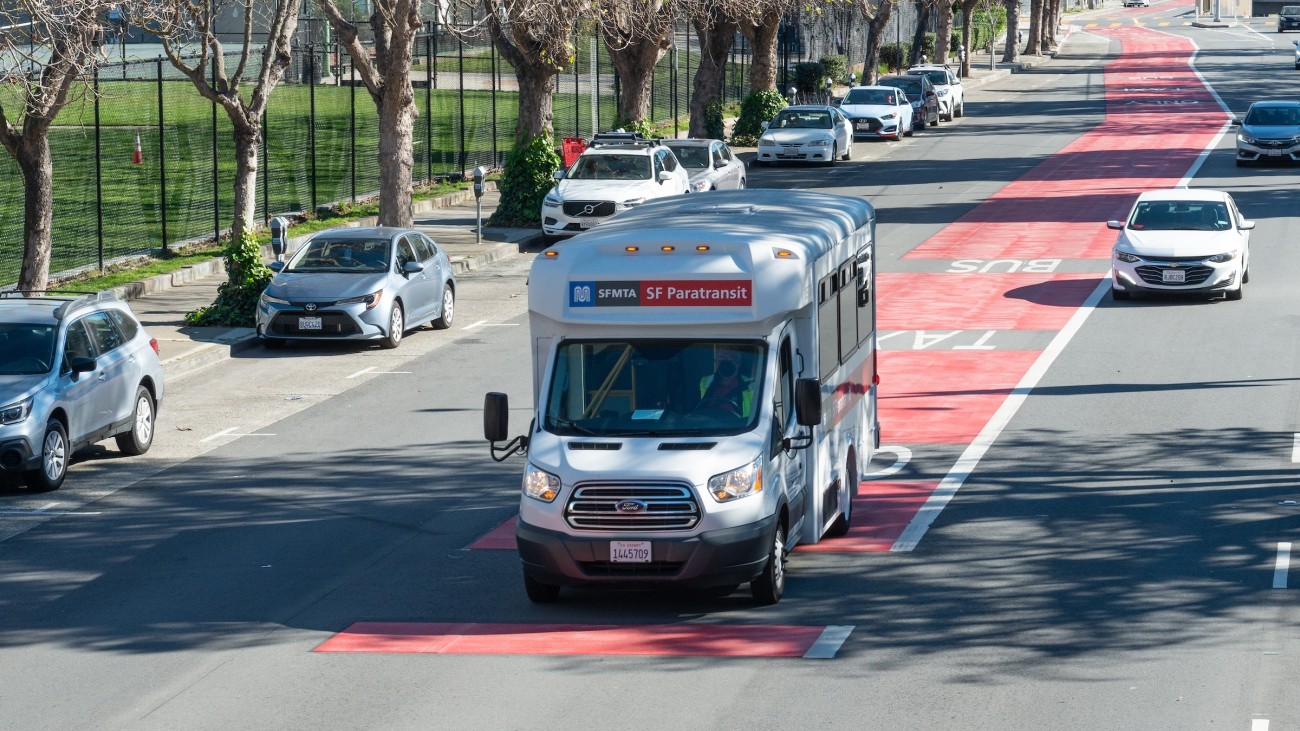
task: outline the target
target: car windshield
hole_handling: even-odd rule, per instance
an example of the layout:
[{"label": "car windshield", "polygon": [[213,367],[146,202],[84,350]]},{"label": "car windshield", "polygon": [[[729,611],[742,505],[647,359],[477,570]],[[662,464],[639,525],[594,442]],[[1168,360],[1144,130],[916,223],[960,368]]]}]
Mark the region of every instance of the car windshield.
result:
[{"label": "car windshield", "polygon": [[1300,15],[1300,6],[1284,6],[1279,13],[1282,15]]},{"label": "car windshield", "polygon": [[571,436],[681,436],[733,434],[753,428],[761,401],[766,345],[758,341],[645,340],[603,341],[569,341],[559,346],[548,389],[544,428],[554,433]]},{"label": "car windshield", "polygon": [[1146,201],[1137,203],[1129,223],[1130,229],[1151,231],[1174,230],[1223,231],[1231,228],[1230,218],[1225,203],[1216,201]]},{"label": "car windshield", "polygon": [[851,89],[844,98],[841,104],[852,105],[897,105],[897,92],[891,90],[869,89]]},{"label": "car windshield", "polygon": [[783,110],[769,123],[769,128],[782,129],[802,128],[823,129],[832,129],[831,115],[827,112],[816,110]]},{"label": "car windshield", "polygon": [[567,175],[567,179],[584,180],[647,180],[651,178],[651,165],[649,156],[642,155],[599,154],[581,156]]},{"label": "car windshield", "polygon": [[947,85],[948,81],[946,71],[939,69],[933,70],[921,70],[909,71],[908,74],[926,76],[934,85]]},{"label": "car windshield", "polygon": [[1250,109],[1243,124],[1254,126],[1300,126],[1300,107],[1276,107],[1270,106],[1260,107],[1256,106]]},{"label": "car windshield", "polygon": [[384,272],[388,269],[390,241],[386,239],[339,239],[327,237],[318,237],[311,240],[295,254],[286,267],[285,272],[345,272],[368,273]]},{"label": "car windshield", "polygon": [[681,164],[688,169],[707,169],[710,165],[709,147],[701,145],[668,145]]},{"label": "car windshield", "polygon": [[921,89],[921,85],[918,81],[903,79],[893,79],[880,82],[884,85],[892,86],[902,89],[907,93],[915,98],[919,98]]},{"label": "car windshield", "polygon": [[30,375],[48,373],[52,368],[55,339],[55,329],[53,325],[28,324],[24,323],[0,323],[0,375]]}]

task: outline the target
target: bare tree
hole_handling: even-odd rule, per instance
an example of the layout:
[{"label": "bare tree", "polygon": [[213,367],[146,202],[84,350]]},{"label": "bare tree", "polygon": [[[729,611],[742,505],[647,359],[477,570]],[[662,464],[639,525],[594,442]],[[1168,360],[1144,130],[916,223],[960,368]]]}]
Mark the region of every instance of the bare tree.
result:
[{"label": "bare tree", "polygon": [[358,75],[376,106],[379,126],[378,161],[380,176],[380,209],[378,219],[381,225],[403,227],[412,226],[413,165],[413,127],[418,114],[411,78],[415,39],[422,27],[421,0],[371,0],[372,14],[367,21],[374,36],[373,55],[362,42],[357,24],[343,14],[341,8],[351,8],[352,2],[345,5],[337,0],[315,0],[333,29],[337,40],[347,52]]},{"label": "bare tree", "polygon": [[880,61],[880,54],[884,35],[890,21],[896,0],[856,0],[858,8],[868,27],[866,49],[862,79],[862,83],[868,85],[873,84],[877,78]]},{"label": "bare tree", "polygon": [[718,4],[711,2],[699,2],[689,4],[689,19],[699,41],[700,49],[699,63],[693,81],[693,91],[690,104],[689,134],[693,137],[709,137],[707,110],[711,103],[721,98],[723,90],[725,67],[737,28],[737,21]]},{"label": "bare tree", "polygon": [[970,75],[971,58],[976,50],[972,48],[973,36],[972,20],[975,9],[983,0],[960,0],[960,9],[962,20],[962,46],[966,51],[961,60],[960,75],[966,77]]},{"label": "bare tree", "polygon": [[743,1],[726,6],[724,11],[736,20],[739,30],[751,46],[751,62],[749,78],[751,91],[761,91],[776,88],[778,52],[777,43],[783,14],[791,7],[791,0],[756,0],[747,3]]},{"label": "bare tree", "polygon": [[954,15],[954,4],[952,0],[939,0],[935,9],[936,17],[935,63],[947,63],[951,45]]},{"label": "bare tree", "polygon": [[1004,63],[1018,62],[1020,55],[1020,47],[1019,43],[1020,31],[1019,17],[1021,4],[1021,0],[1004,0],[1007,18],[1007,24],[1006,35],[1002,59]]},{"label": "bare tree", "polygon": [[1045,0],[1030,0],[1030,19],[1027,45],[1024,51],[1026,55],[1035,56],[1042,55],[1044,50],[1043,39],[1044,10]]},{"label": "bare tree", "polygon": [[[227,0],[222,5],[191,0],[156,0],[159,4],[157,34],[169,61],[189,78],[201,95],[222,107],[232,123],[236,166],[231,231],[233,238],[254,227],[257,176],[262,122],[271,93],[281,80],[291,61],[290,42],[296,29],[302,0]],[[224,48],[215,26],[217,15],[231,6],[242,19],[242,33],[237,62],[233,70],[228,67]],[[267,39],[260,51],[260,63],[250,70],[250,60],[257,51],[253,35],[255,27],[267,27]],[[252,87],[244,94],[246,83]]]},{"label": "bare tree", "polygon": [[619,124],[640,122],[649,115],[651,86],[655,65],[673,45],[673,34],[679,6],[675,0],[607,0],[599,6],[600,32],[622,86],[622,92],[618,101],[617,119]]},{"label": "bare tree", "polygon": [[88,82],[96,66],[103,37],[103,16],[109,7],[120,4],[103,0],[20,0],[0,4],[0,24],[12,28],[28,26],[28,43],[0,43],[0,79],[11,81],[17,91],[0,97],[0,143],[18,164],[24,183],[23,258],[17,287],[26,290],[44,290],[48,285],[52,243],[53,189],[53,164],[49,142],[49,131],[57,115],[71,101],[88,93]]}]

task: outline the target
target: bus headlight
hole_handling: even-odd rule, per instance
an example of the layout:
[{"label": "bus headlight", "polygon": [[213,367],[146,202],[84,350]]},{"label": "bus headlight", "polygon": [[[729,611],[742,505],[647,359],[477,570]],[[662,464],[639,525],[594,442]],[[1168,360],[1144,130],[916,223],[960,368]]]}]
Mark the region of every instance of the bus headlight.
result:
[{"label": "bus headlight", "polygon": [[535,499],[548,503],[552,502],[559,494],[561,482],[557,476],[537,468],[530,463],[523,479],[523,490],[524,494]]},{"label": "bus headlight", "polygon": [[726,502],[760,492],[762,488],[762,469],[761,465],[762,457],[760,456],[751,463],[724,473],[711,477],[708,482],[708,492],[719,502]]}]

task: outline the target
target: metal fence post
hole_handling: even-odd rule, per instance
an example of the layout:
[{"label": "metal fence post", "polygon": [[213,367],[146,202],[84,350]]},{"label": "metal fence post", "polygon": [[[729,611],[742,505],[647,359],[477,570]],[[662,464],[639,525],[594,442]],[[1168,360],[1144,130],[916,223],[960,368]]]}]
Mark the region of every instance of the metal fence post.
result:
[{"label": "metal fence post", "polygon": [[[214,241],[219,242],[221,229],[219,207],[219,167],[218,134],[217,128],[218,120],[217,104],[214,99],[211,103],[212,133],[211,137],[212,157],[212,168],[214,216]],[[215,57],[211,60],[212,68],[212,84],[215,89],[216,83],[217,62]],[[232,239],[241,233],[232,230]]]},{"label": "metal fence post", "polygon": [[425,129],[426,181],[432,181],[432,125],[431,102],[433,87],[433,74],[435,59],[432,54],[432,35],[426,35],[425,42],[426,68]]},{"label": "metal fence post", "polygon": [[264,224],[269,226],[270,213],[269,196],[269,172],[270,164],[268,138],[269,125],[267,119],[270,113],[269,103],[261,117],[262,134],[261,138],[262,148],[262,192]]},{"label": "metal fence post", "polygon": [[466,158],[467,154],[466,145],[465,102],[464,57],[464,40],[458,38],[458,65],[459,89],[458,93],[459,103],[459,119],[460,123],[459,136],[459,171],[462,175],[466,167]]},{"label": "metal fence post", "polygon": [[158,56],[156,60],[157,78],[158,136],[159,178],[162,249],[165,253],[168,249],[167,220],[166,169],[165,163],[163,77],[163,56]]},{"label": "metal fence post", "polygon": [[349,90],[350,118],[350,187],[352,203],[356,203],[357,199],[356,170],[357,166],[356,134],[357,130],[356,119],[356,85],[355,64],[349,56],[350,80]]},{"label": "metal fence post", "polygon": [[102,271],[104,267],[104,240],[103,217],[101,136],[99,70],[97,66],[93,73],[94,105],[95,148],[96,211],[97,229],[98,269]]},{"label": "metal fence post", "polygon": [[491,97],[492,121],[491,127],[492,133],[492,159],[494,167],[500,165],[498,146],[498,127],[497,94],[499,84],[497,58],[495,43],[490,45]]},{"label": "metal fence post", "polygon": [[317,206],[316,130],[315,85],[315,66],[314,45],[308,45],[308,69],[307,82],[309,86],[309,130],[308,139],[310,148],[310,196],[311,210],[314,214]]},{"label": "metal fence post", "polygon": [[573,99],[574,113],[574,137],[581,137],[580,126],[579,105],[580,93],[579,78],[580,80],[578,57],[578,32],[575,25],[573,37],[574,49],[574,54],[572,63],[574,75],[574,95]]}]

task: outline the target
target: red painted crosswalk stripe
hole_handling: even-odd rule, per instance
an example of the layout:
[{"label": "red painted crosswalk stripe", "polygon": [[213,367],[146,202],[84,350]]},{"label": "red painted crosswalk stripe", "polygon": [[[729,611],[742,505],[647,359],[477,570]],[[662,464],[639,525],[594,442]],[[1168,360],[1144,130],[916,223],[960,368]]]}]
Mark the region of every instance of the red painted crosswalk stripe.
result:
[{"label": "red painted crosswalk stripe", "polygon": [[706,625],[700,624],[640,625],[518,624],[360,622],[353,624],[315,648],[314,652],[366,653],[409,653],[475,655],[631,655],[788,658],[833,656],[852,628],[844,627],[771,625]]}]

